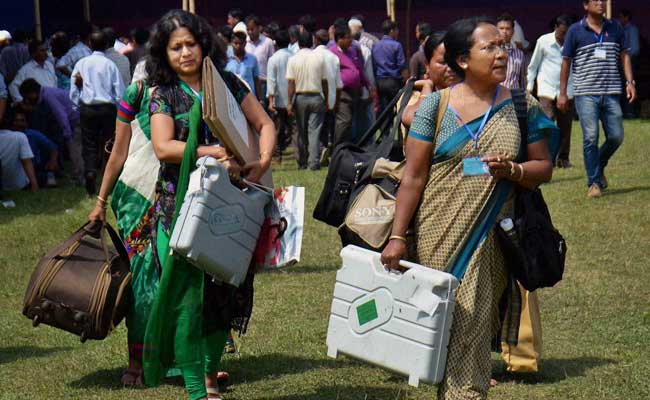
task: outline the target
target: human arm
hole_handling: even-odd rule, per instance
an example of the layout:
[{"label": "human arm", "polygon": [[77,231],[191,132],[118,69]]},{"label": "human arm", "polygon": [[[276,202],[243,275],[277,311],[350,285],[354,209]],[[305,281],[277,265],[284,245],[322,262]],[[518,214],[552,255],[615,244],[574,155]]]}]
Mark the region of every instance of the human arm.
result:
[{"label": "human arm", "polygon": [[329,87],[327,79],[324,79],[321,81],[321,85],[323,90],[323,96],[326,107],[327,107],[329,95]]},{"label": "human arm", "polygon": [[275,104],[275,98],[277,90],[277,82],[276,78],[277,70],[275,60],[276,59],[270,58],[267,67],[267,95],[269,102],[269,112],[276,113]]},{"label": "human arm", "polygon": [[2,125],[3,120],[6,109],[7,98],[0,98],[0,125]]},{"label": "human arm", "polygon": [[105,221],[105,216],[108,198],[112,191],[127,158],[131,135],[131,125],[118,119],[116,123],[115,140],[108,160],[106,165],[97,199],[95,206],[88,216],[89,221],[98,220]]},{"label": "human arm", "polygon": [[17,104],[23,100],[22,96],[20,95],[19,88],[22,83],[26,78],[25,75],[25,70],[23,66],[18,72],[13,80],[9,86],[9,92],[13,101],[13,104]]},{"label": "human arm", "polygon": [[262,99],[261,88],[259,76],[259,65],[255,59],[253,70],[253,76],[255,95],[259,101],[263,100]]},{"label": "human arm", "polygon": [[70,59],[69,53],[67,53],[59,59],[56,64],[56,70],[62,73],[68,77],[72,77],[72,73],[68,67],[69,61],[69,57]]},{"label": "human arm", "polygon": [[543,58],[543,50],[541,40],[538,40],[532,55],[527,71],[527,83],[526,88],[528,92],[532,92],[534,88],[535,80],[537,76],[541,62]]},{"label": "human arm", "polygon": [[33,162],[33,158],[24,158],[26,159],[21,159],[21,163],[30,183],[30,187],[32,192],[36,192],[39,188],[38,183],[35,172]]},{"label": "human arm", "polygon": [[636,93],[636,89],[634,81],[632,64],[631,57],[628,51],[623,51],[621,54],[623,65],[624,73],[626,81],[625,87],[627,100],[631,103],[635,101],[637,96]]},{"label": "human arm", "polygon": [[[161,161],[174,164],[180,164],[183,158],[186,142],[175,139],[174,116],[171,106],[172,103],[165,93],[159,87],[152,92],[149,108],[151,136],[152,145],[157,158]],[[204,145],[197,147],[197,159],[205,155],[220,159],[228,156],[225,148],[221,146]]]},{"label": "human arm", "polygon": [[53,96],[45,95],[41,96],[43,102],[47,103],[53,114],[55,119],[62,131],[64,139],[70,139],[73,134],[73,130],[71,126],[66,108],[63,102],[67,102],[69,106],[70,99],[64,95],[66,93],[62,91]]},{"label": "human arm", "polygon": [[79,101],[82,88],[82,85],[78,85],[76,81],[79,80],[76,78],[82,78],[78,70],[75,65],[75,67],[71,76],[70,88],[69,93],[69,98],[74,104],[79,105]]},{"label": "human arm", "polygon": [[400,260],[405,258],[407,251],[405,237],[408,226],[416,211],[427,182],[432,153],[434,145],[430,142],[421,140],[411,137],[406,142],[406,162],[397,195],[391,236],[401,237],[405,239],[391,239],[381,254],[381,262],[393,269],[398,269]]},{"label": "human arm", "polygon": [[249,93],[246,95],[241,103],[241,107],[248,122],[259,134],[259,138],[260,160],[249,162],[242,169],[246,175],[246,179],[253,182],[259,182],[259,181],[271,165],[271,159],[275,144],[275,127],[272,121],[259,102]]},{"label": "human arm", "polygon": [[568,110],[568,98],[567,91],[569,76],[571,65],[571,59],[565,57],[562,61],[560,77],[560,93],[557,99],[557,107],[560,111],[565,112]]},{"label": "human arm", "polygon": [[295,93],[295,80],[293,79],[289,79],[287,80],[288,84],[288,89],[287,108],[287,112],[289,116],[293,116],[293,100]]}]

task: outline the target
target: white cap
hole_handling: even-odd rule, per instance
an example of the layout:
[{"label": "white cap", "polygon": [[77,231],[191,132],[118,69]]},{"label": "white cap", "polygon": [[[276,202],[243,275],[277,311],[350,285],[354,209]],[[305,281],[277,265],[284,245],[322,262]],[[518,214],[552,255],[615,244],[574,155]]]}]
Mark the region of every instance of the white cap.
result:
[{"label": "white cap", "polygon": [[348,22],[348,27],[350,28],[357,27],[361,27],[363,26],[362,22],[358,19],[354,18],[351,18]]},{"label": "white cap", "polygon": [[9,40],[7,39],[12,39],[12,37],[10,33],[6,30],[0,30],[0,41]]}]

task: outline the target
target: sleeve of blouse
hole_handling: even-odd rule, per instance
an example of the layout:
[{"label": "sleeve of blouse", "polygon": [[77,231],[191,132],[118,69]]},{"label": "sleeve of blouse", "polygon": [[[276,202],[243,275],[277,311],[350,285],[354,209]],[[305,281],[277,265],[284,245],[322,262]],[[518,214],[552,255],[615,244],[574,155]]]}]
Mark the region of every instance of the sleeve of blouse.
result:
[{"label": "sleeve of blouse", "polygon": [[241,104],[246,96],[250,91],[246,85],[234,74],[228,71],[222,71],[222,76],[226,84],[237,101],[237,102]]},{"label": "sleeve of blouse", "polygon": [[138,89],[136,84],[130,84],[125,90],[122,98],[118,104],[117,111],[117,119],[127,124],[134,120],[136,113],[136,107],[135,102],[137,97]]},{"label": "sleeve of blouse", "polygon": [[432,143],[436,127],[436,118],[439,99],[439,93],[433,93],[432,95],[426,96],[420,105],[415,115],[407,136],[420,140]]},{"label": "sleeve of blouse", "polygon": [[546,138],[549,151],[553,160],[559,148],[560,132],[557,126],[543,111],[538,101],[531,95],[527,93],[528,113],[528,130],[527,143],[530,144],[534,143]]},{"label": "sleeve of blouse", "polygon": [[156,87],[151,95],[149,107],[149,115],[152,116],[156,114],[163,114],[168,116],[173,117],[172,108],[171,104],[170,97],[166,88],[160,87]]}]

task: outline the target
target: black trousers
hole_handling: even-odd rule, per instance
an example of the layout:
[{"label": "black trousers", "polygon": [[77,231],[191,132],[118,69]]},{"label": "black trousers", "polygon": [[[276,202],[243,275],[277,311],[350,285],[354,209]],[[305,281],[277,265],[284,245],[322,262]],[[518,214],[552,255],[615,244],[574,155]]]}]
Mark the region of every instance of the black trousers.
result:
[{"label": "black trousers", "polygon": [[378,116],[382,112],[390,102],[397,94],[403,85],[402,80],[398,79],[389,78],[385,79],[377,79],[377,88],[379,100],[379,105]]},{"label": "black trousers", "polygon": [[116,109],[116,105],[107,103],[94,105],[81,104],[80,109],[80,125],[82,133],[82,152],[85,174],[92,173],[96,174],[97,170],[101,168],[104,154],[104,148],[107,142],[114,137],[115,131]]}]

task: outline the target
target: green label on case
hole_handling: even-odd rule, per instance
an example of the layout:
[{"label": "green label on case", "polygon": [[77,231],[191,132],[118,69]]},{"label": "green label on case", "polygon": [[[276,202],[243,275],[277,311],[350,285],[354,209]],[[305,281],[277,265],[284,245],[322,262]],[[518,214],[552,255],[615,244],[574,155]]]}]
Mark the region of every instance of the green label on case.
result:
[{"label": "green label on case", "polygon": [[360,327],[361,326],[378,318],[377,307],[374,299],[373,299],[357,307],[357,314]]}]

